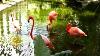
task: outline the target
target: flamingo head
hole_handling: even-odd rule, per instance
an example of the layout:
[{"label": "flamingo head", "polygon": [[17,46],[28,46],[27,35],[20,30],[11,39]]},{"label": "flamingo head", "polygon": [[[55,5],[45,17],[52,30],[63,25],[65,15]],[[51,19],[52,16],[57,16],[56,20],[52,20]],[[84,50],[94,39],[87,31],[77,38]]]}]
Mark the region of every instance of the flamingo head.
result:
[{"label": "flamingo head", "polygon": [[52,20],[55,20],[57,17],[58,13],[55,11],[51,11],[49,14],[48,18],[51,23],[52,23]]},{"label": "flamingo head", "polygon": [[33,20],[34,20],[34,17],[33,16],[29,16],[28,21],[28,23],[30,19]]},{"label": "flamingo head", "polygon": [[71,22],[70,24],[69,22],[66,27],[66,31],[68,31],[72,26]]}]

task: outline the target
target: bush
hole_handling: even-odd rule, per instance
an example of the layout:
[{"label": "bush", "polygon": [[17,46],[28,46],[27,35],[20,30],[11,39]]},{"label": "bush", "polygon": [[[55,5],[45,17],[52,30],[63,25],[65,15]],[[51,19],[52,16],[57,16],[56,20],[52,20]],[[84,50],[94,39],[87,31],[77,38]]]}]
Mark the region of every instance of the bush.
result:
[{"label": "bush", "polygon": [[58,14],[58,19],[67,19],[71,17],[74,11],[73,12],[72,8],[68,7],[66,8],[58,8],[56,9],[59,15]]}]

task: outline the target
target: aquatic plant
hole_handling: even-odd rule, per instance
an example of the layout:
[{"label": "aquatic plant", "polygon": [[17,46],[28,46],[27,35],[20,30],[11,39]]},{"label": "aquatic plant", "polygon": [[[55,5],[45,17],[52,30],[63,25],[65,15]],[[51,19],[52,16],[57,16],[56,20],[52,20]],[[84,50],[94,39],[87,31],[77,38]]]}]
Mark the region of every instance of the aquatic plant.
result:
[{"label": "aquatic plant", "polygon": [[34,52],[35,56],[50,56],[50,51],[46,46],[43,40],[40,35],[38,37],[37,35],[35,42],[34,40],[35,45],[34,48]]},{"label": "aquatic plant", "polygon": [[20,46],[22,42],[21,36],[19,35],[15,35],[11,37],[10,40],[10,44],[14,47],[16,48]]}]

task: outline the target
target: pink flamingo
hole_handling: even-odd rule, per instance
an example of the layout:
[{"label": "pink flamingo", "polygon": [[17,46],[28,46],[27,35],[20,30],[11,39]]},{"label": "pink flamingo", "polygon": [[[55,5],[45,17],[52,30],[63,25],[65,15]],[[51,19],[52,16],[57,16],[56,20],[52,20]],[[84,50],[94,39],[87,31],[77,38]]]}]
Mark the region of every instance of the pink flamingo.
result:
[{"label": "pink flamingo", "polygon": [[70,36],[79,37],[83,36],[87,36],[80,28],[76,27],[72,27],[71,23],[68,23],[66,27],[66,32],[68,32]]},{"label": "pink flamingo", "polygon": [[50,34],[51,29],[52,31],[52,26],[53,20],[56,20],[58,13],[55,11],[51,11],[48,16],[49,24],[47,26],[47,30]]},{"label": "pink flamingo", "polygon": [[[54,50],[54,47],[51,41],[45,36],[41,34],[40,34],[45,43],[48,48],[53,48]],[[35,36],[33,35],[32,35],[34,24],[34,18],[31,16],[29,16],[28,21],[29,23],[30,18],[33,22],[31,30],[30,35],[33,40],[35,40]]]},{"label": "pink flamingo", "polygon": [[48,18],[51,24],[53,21],[54,20],[56,20],[58,13],[55,11],[51,11],[49,14]]}]

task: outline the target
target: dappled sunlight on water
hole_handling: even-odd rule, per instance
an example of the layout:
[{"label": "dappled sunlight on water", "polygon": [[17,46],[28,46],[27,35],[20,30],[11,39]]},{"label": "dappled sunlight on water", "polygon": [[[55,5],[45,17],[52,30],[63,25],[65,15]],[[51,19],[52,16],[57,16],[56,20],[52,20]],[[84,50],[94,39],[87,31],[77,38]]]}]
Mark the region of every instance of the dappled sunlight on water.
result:
[{"label": "dappled sunlight on water", "polygon": [[[12,6],[15,8],[12,8],[12,7],[6,10],[2,11],[0,11],[1,12],[0,15],[0,19],[1,17],[0,22],[0,36],[3,36],[1,37],[0,38],[4,38],[2,40],[5,42],[1,44],[0,45],[0,56],[4,56],[2,55],[6,56],[10,55],[8,56],[34,56],[34,43],[30,36],[28,35],[30,30],[31,30],[32,25],[30,25],[32,24],[27,22],[28,16],[28,9],[30,9],[31,7],[28,8],[27,6],[27,2],[23,2],[15,6]],[[34,35],[44,34],[42,35],[48,36],[48,33],[46,29],[47,24],[46,20],[42,20],[44,21],[43,23],[41,19],[41,21],[37,20],[35,20],[35,24],[33,32]],[[17,46],[19,47],[14,47],[11,43],[11,38],[17,37],[16,38],[19,36],[21,37],[18,37],[22,39],[20,40],[22,40],[20,45]],[[18,21],[14,24],[19,24],[17,25],[21,27],[21,31],[20,32],[16,32],[16,28],[15,30],[12,20],[12,19]],[[37,18],[38,17],[34,18],[37,19]]]}]

